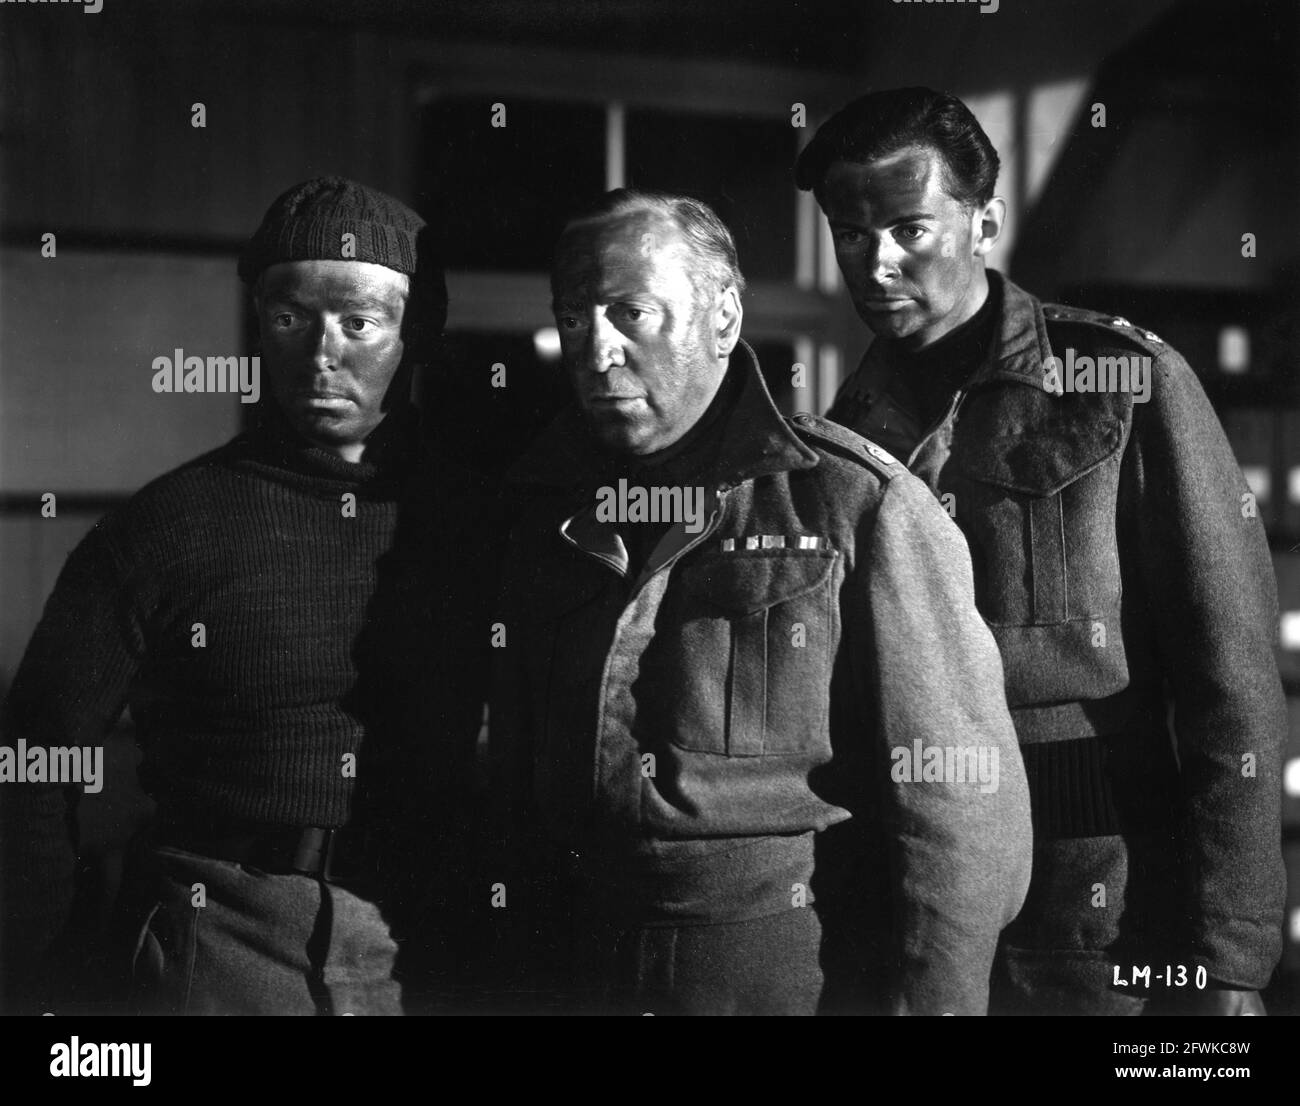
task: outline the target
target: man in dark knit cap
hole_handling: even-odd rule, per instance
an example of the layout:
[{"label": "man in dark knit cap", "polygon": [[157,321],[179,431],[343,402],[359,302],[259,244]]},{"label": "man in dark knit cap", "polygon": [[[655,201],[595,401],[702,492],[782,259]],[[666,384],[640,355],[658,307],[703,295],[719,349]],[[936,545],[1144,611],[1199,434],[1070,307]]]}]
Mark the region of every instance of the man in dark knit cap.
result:
[{"label": "man in dark knit cap", "polygon": [[[330,177],[302,183],[277,198],[239,260],[239,274],[253,294],[270,394],[254,430],[154,481],[96,525],[68,559],[15,679],[2,717],[4,744],[51,747],[98,743],[129,704],[143,752],[140,779],[158,805],[150,841],[128,865],[132,995],[140,1010],[180,1013],[393,1014],[403,1012],[397,939],[408,929],[438,930],[428,898],[454,883],[440,859],[464,852],[445,838],[470,769],[481,707],[465,642],[487,638],[462,598],[471,548],[438,540],[437,522],[475,516],[470,489],[425,463],[410,381],[445,319],[446,291],[423,220],[389,195]],[[4,959],[9,995],[50,1010],[41,959],[70,917],[77,847],[66,816],[73,794],[54,783],[7,787],[3,820]]]}]

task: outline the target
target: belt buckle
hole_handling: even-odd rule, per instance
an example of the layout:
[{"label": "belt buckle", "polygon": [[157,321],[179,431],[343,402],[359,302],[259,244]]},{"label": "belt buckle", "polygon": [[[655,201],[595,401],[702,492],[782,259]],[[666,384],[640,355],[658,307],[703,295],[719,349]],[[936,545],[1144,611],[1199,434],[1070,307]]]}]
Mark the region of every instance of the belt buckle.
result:
[{"label": "belt buckle", "polygon": [[300,836],[293,862],[294,870],[304,874],[317,875],[326,882],[331,882],[337,830],[333,828],[307,827]]},{"label": "belt buckle", "polygon": [[335,882],[334,864],[337,854],[338,830],[332,827],[327,832],[323,861],[320,878],[325,882],[331,883]]}]

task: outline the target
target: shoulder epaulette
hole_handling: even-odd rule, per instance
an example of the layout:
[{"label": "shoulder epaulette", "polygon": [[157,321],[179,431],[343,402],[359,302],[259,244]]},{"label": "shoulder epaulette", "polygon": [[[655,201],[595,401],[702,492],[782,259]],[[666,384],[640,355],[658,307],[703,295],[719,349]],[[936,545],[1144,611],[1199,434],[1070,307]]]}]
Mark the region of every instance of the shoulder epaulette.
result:
[{"label": "shoulder epaulette", "polygon": [[873,470],[886,480],[906,471],[905,466],[885,449],[847,428],[827,419],[809,414],[796,414],[791,420],[794,429],[820,446],[838,455],[850,458]]},{"label": "shoulder epaulette", "polygon": [[1132,323],[1123,317],[1071,306],[1056,304],[1044,304],[1042,308],[1045,320],[1050,324],[1057,323],[1090,325],[1104,328],[1119,338],[1124,338],[1137,345],[1157,353],[1162,351],[1166,345],[1163,340],[1153,332]]}]

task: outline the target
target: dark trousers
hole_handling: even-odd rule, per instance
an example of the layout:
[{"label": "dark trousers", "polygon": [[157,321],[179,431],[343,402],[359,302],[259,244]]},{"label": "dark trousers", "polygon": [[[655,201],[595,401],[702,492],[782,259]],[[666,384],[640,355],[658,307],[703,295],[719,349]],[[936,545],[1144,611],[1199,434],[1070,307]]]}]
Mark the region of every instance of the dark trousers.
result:
[{"label": "dark trousers", "polygon": [[272,874],[164,845],[147,850],[136,878],[137,895],[131,979],[132,1007],[142,1013],[162,1014],[401,1015],[401,987],[392,975],[398,949],[377,906],[340,886],[308,876]]},{"label": "dark trousers", "polygon": [[601,924],[575,928],[574,988],[568,997],[575,1013],[642,1015],[815,1015],[824,985],[819,960],[821,928],[815,911],[808,906],[753,920],[715,924],[632,926]]}]

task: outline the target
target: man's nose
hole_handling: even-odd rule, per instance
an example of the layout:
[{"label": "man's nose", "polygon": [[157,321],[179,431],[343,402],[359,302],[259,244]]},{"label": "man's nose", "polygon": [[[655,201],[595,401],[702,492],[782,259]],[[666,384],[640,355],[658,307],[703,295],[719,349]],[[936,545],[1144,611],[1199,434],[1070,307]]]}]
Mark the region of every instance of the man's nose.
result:
[{"label": "man's nose", "polygon": [[312,366],[317,371],[333,371],[338,366],[341,337],[341,328],[327,320],[317,320],[312,331]]},{"label": "man's nose", "polygon": [[869,241],[867,258],[868,272],[873,280],[880,284],[895,280],[899,274],[899,266],[901,251],[891,236],[875,235]]},{"label": "man's nose", "polygon": [[623,364],[623,335],[604,311],[596,311],[589,327],[584,360],[584,367],[591,371],[603,373]]}]

